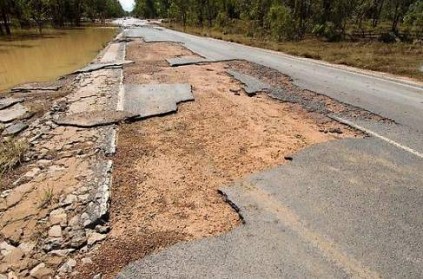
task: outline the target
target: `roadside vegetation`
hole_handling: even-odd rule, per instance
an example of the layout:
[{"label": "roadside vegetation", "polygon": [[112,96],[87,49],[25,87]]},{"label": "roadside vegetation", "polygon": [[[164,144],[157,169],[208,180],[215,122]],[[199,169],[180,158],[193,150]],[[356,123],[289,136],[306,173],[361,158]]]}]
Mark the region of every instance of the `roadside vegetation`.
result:
[{"label": "roadside vegetation", "polygon": [[25,153],[28,149],[28,143],[25,141],[13,139],[9,139],[11,140],[6,140],[0,143],[0,189],[4,188],[3,181],[3,176],[12,170],[19,165],[20,165],[22,160]]},{"label": "roadside vegetation", "polygon": [[104,24],[106,18],[121,17],[125,15],[123,8],[118,0],[0,0],[0,36],[3,35],[9,36],[13,33],[24,33],[32,28],[37,28],[40,34],[45,27],[62,28],[72,26],[80,26],[84,23],[95,23],[97,20]]},{"label": "roadside vegetation", "polygon": [[192,33],[285,52],[290,54],[373,70],[402,75],[423,80],[423,73],[419,70],[423,63],[423,1],[414,0],[250,0],[137,0],[133,15],[143,18],[166,18],[164,24],[168,27]]}]

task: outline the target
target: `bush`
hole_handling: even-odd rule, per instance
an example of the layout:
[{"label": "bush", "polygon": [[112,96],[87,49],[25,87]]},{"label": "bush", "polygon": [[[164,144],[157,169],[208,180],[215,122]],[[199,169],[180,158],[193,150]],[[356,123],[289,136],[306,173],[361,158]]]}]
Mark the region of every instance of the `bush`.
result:
[{"label": "bush", "polygon": [[342,38],[342,32],[338,30],[332,22],[327,22],[324,24],[319,24],[314,27],[312,31],[313,34],[319,37],[324,37],[327,41],[332,42],[336,42],[341,40]]},{"label": "bush", "polygon": [[271,6],[271,7],[267,15],[266,19],[268,26],[269,24],[271,34],[273,38],[277,40],[288,39],[294,39],[295,35],[296,25],[291,14],[291,10],[287,7],[283,5],[279,4],[275,4]]},{"label": "bush", "polygon": [[381,42],[386,43],[394,43],[400,40],[394,32],[389,32],[387,33],[383,33],[379,36],[378,40]]},{"label": "bush", "polygon": [[404,23],[411,28],[411,30],[415,32],[420,35],[422,35],[423,33],[423,1],[419,1],[410,6],[409,10],[406,15],[404,19]]},{"label": "bush", "polygon": [[229,19],[228,18],[225,12],[219,12],[219,13],[216,18],[215,23],[218,27],[227,27]]}]

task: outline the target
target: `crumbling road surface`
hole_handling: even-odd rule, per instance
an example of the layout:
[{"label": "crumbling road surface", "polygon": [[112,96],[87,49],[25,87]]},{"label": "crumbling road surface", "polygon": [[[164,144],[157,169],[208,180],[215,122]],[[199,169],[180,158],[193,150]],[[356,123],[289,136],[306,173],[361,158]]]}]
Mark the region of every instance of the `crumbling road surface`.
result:
[{"label": "crumbling road surface", "polygon": [[[131,19],[120,23],[127,28],[89,65],[56,83],[44,85],[31,84],[15,88],[8,97],[0,99],[0,118],[3,142],[26,142],[28,150],[21,158],[21,165],[2,176],[0,203],[0,278],[144,278],[381,278],[416,278],[423,273],[421,204],[423,200],[422,117],[421,105],[423,98],[421,86],[380,76],[369,76],[303,59],[296,60],[280,54],[171,31]],[[388,98],[395,105],[385,106]]]},{"label": "crumbling road surface", "polygon": [[[130,128],[127,135],[138,135],[144,145],[131,165],[122,160],[127,168],[139,170],[139,178],[127,170],[127,177],[120,185],[133,185],[137,179],[142,181],[133,194],[140,198],[125,215],[140,221],[135,226],[142,235],[150,231],[180,232],[170,243],[188,240],[157,252],[143,251],[140,259],[123,268],[117,278],[338,278],[347,277],[370,278],[417,278],[423,273],[423,221],[420,210],[423,200],[423,136],[423,90],[420,84],[372,73],[337,67],[304,59],[297,59],[276,53],[189,35],[153,26],[126,29],[126,35],[136,41],[141,38],[148,43],[139,45],[143,53],[135,56],[153,60],[155,52],[159,58],[155,66],[143,60],[144,71],[128,68],[125,79],[140,83],[187,82],[193,85],[195,102],[183,105],[176,115],[140,123],[139,129]],[[207,199],[193,199],[199,182],[199,188],[219,189],[225,200],[239,215],[239,220],[225,210],[223,201],[219,207],[211,207],[205,201],[212,198],[212,193],[206,195]],[[340,131],[344,137],[357,137],[353,139],[332,140],[305,132],[314,125],[322,133]],[[175,53],[180,58],[172,59],[162,47],[179,43],[193,53]],[[125,223],[118,217],[122,236],[127,228],[134,229],[134,222]],[[283,139],[295,135],[303,140],[301,146]],[[139,62],[133,55],[137,47],[133,45],[128,50],[129,59]],[[203,178],[196,183],[192,176],[199,170]],[[122,145],[135,146],[133,136],[130,141],[123,140]],[[235,111],[225,104],[228,100],[237,106]],[[278,106],[287,113],[272,111],[273,105]],[[161,59],[166,59],[173,69],[167,69]],[[342,129],[356,127],[355,135]],[[243,91],[230,83],[237,79]],[[239,148],[239,154],[233,157],[232,148]],[[334,125],[330,128],[319,127],[322,123]],[[225,227],[220,220],[232,220]],[[160,249],[170,241],[156,244]],[[213,86],[215,72],[220,76]],[[292,82],[280,73],[291,75]],[[203,109],[204,98],[209,99]]]}]

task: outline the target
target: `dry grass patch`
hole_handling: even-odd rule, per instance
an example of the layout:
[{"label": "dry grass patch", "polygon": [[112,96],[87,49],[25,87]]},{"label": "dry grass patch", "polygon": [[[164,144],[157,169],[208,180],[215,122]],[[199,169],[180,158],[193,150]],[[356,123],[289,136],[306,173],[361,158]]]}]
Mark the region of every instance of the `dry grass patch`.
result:
[{"label": "dry grass patch", "polygon": [[28,148],[28,142],[21,140],[12,139],[4,142],[0,143],[0,174],[7,172],[11,170],[15,167],[20,164],[24,155]]}]

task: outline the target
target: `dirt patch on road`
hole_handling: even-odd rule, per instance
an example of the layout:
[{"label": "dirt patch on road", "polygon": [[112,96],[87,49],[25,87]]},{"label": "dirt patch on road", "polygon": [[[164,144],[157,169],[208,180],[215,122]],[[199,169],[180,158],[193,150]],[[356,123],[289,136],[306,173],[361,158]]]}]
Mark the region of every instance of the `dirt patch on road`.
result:
[{"label": "dirt patch on road", "polygon": [[[241,84],[226,74],[227,64],[219,63],[207,65],[170,68],[164,59],[183,55],[193,55],[179,45],[162,43],[150,44],[137,42],[129,44],[126,58],[136,62],[125,69],[125,83],[189,83],[193,86],[194,102],[181,104],[177,114],[154,118],[121,126],[118,137],[118,149],[115,159],[114,180],[112,192],[111,217],[112,229],[108,239],[93,256],[93,264],[88,265],[78,278],[87,278],[101,272],[110,279],[125,265],[150,253],[179,241],[197,239],[221,234],[232,229],[240,224],[240,218],[218,192],[219,188],[245,176],[283,163],[286,157],[310,145],[356,135],[348,127],[342,126],[321,116],[310,114],[299,105],[277,102],[263,93],[251,98],[242,93]],[[330,129],[337,133],[327,133]]]}]

